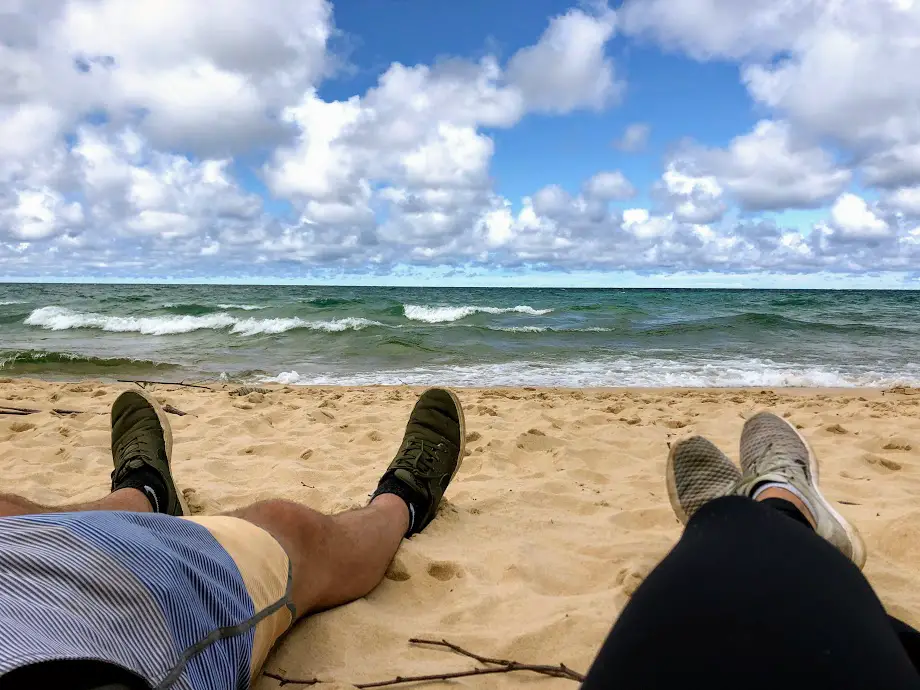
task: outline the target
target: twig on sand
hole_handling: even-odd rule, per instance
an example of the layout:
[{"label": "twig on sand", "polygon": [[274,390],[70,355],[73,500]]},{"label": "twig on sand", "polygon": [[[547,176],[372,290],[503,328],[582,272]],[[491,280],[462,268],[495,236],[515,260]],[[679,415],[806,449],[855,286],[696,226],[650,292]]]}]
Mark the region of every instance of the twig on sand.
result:
[{"label": "twig on sand", "polygon": [[264,671],[263,676],[279,681],[279,686],[284,686],[289,684],[293,684],[305,686],[315,685],[323,682],[316,678],[310,679],[287,678],[280,675]]},{"label": "twig on sand", "polygon": [[484,664],[491,664],[504,667],[506,672],[519,671],[529,671],[548,676],[568,679],[582,683],[585,679],[584,675],[562,664],[554,665],[523,664],[515,661],[485,657],[475,654],[443,639],[439,641],[416,638],[412,638],[409,643],[443,647]]},{"label": "twig on sand", "polygon": [[186,416],[190,414],[175,407],[170,404],[164,404],[163,407],[163,411],[169,414],[180,416]]},{"label": "twig on sand", "polygon": [[[22,416],[40,413],[43,411],[37,409],[16,407],[3,405],[0,405],[0,414],[14,415],[18,415]],[[82,411],[68,410],[56,408],[49,411],[54,414],[64,415],[85,414]]]},{"label": "twig on sand", "polygon": [[147,380],[126,380],[118,379],[118,383],[133,383],[138,385],[143,388],[147,385],[167,385],[202,389],[210,391],[214,390],[207,386],[199,384],[185,383],[184,381],[174,382]]},{"label": "twig on sand", "polygon": [[[388,680],[373,682],[352,684],[360,690],[366,690],[403,684],[452,679],[484,675],[527,671],[550,677],[562,678],[582,683],[586,677],[562,664],[554,665],[524,664],[515,661],[486,657],[476,654],[445,640],[431,640],[412,637],[408,642],[418,645],[429,645],[448,649],[456,653],[476,661],[487,666],[463,671],[413,676],[401,676]],[[264,673],[267,677],[277,680],[281,686],[292,684],[309,686],[326,682],[315,678],[309,679],[295,679],[272,673]]]}]

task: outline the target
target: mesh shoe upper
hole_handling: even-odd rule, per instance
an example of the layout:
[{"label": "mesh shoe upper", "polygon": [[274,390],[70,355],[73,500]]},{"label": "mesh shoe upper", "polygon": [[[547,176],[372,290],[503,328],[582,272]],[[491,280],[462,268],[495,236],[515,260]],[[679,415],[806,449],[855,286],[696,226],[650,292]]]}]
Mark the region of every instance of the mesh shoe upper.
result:
[{"label": "mesh shoe upper", "polygon": [[865,547],[861,535],[829,502],[818,487],[819,466],[815,455],[806,441],[793,426],[784,419],[767,412],[762,412],[750,418],[745,424],[741,439],[741,462],[743,477],[736,490],[737,494],[752,497],[758,486],[771,482],[791,485],[805,500],[816,523],[815,533],[827,540],[860,567],[864,565],[866,557]]},{"label": "mesh shoe upper", "polygon": [[692,437],[678,442],[672,447],[668,460],[667,475],[669,494],[672,506],[680,520],[686,523],[699,508],[706,503],[720,497],[733,494],[734,489],[741,477],[741,473],[728,457],[712,443],[703,437]]}]

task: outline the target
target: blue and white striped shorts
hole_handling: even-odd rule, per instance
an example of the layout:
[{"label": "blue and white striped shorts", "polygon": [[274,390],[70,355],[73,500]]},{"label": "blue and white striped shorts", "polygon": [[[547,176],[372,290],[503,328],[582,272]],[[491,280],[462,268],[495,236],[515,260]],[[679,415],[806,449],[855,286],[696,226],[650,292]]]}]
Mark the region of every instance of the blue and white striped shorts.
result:
[{"label": "blue and white striped shorts", "polygon": [[282,547],[267,532],[244,520],[230,517],[178,518],[164,515],[117,512],[88,512],[0,518],[0,675],[42,661],[74,659],[98,660],[120,666],[137,674],[155,688],[198,690],[249,688],[272,646],[297,617],[291,599],[290,562]]}]

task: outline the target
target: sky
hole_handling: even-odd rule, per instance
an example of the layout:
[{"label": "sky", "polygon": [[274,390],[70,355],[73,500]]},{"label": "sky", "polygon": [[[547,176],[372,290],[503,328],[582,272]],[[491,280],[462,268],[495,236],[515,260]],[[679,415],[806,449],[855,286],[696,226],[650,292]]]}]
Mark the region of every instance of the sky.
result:
[{"label": "sky", "polygon": [[593,1],[270,0],[0,0],[0,280],[338,283],[346,284],[920,288],[920,0],[657,0]]}]

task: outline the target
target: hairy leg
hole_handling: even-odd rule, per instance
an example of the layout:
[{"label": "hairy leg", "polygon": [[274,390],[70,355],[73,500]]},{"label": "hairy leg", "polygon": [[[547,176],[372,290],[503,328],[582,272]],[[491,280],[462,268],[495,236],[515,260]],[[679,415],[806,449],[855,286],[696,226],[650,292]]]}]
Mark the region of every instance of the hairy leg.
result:
[{"label": "hairy leg", "polygon": [[261,502],[233,512],[232,516],[244,519],[268,531],[283,547],[291,560],[294,604],[300,616],[344,604],[367,594],[380,583],[408,528],[409,512],[405,502],[395,495],[385,494],[377,497],[367,507],[330,516],[324,515],[299,504],[278,500]]},{"label": "hairy leg", "polygon": [[10,494],[0,494],[0,517],[4,517],[50,513],[100,511],[152,512],[151,504],[145,494],[137,489],[126,488],[118,490],[97,501],[65,506],[46,506],[38,504],[21,497]]}]

